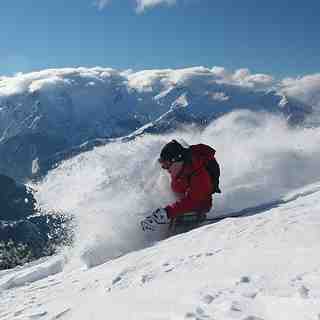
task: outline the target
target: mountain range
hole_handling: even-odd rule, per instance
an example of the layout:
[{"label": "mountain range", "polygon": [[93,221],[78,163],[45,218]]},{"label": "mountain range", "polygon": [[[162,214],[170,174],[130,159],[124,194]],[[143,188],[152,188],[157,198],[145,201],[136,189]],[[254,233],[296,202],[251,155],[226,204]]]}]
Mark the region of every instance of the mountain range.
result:
[{"label": "mountain range", "polygon": [[10,78],[0,78],[0,172],[23,182],[32,177],[43,175],[59,161],[103,143],[107,143],[112,139],[125,136],[130,139],[145,133],[158,134],[171,131],[184,125],[193,124],[204,126],[220,116],[236,109],[244,109],[283,114],[291,124],[301,123],[312,110],[311,106],[272,87],[272,80],[262,75],[253,75],[241,81],[234,76],[231,80],[215,68],[194,67],[185,69],[146,70],[138,72],[122,71],[106,68],[80,68],[52,69],[26,74],[19,74]]},{"label": "mountain range", "polygon": [[[0,234],[34,246],[34,259],[42,255],[48,243],[55,249],[47,253],[55,255],[38,259],[20,266],[6,265],[0,272],[0,318],[6,320],[17,319],[100,319],[105,317],[119,319],[239,319],[243,320],[316,319],[320,317],[320,266],[319,253],[320,128],[315,109],[320,103],[308,104],[309,99],[298,99],[295,81],[292,90],[279,90],[270,78],[261,75],[224,75],[221,69],[192,68],[181,70],[154,70],[135,73],[96,68],[92,69],[71,69],[49,70],[1,79],[1,169],[21,181],[33,176],[44,178],[24,185],[2,175],[2,208],[6,205],[15,211],[2,216]],[[170,190],[170,177],[157,163],[160,149],[171,139],[178,139],[192,145],[201,142],[214,147],[221,167],[222,194],[214,195],[213,206],[207,216],[215,222],[167,239],[167,225],[152,233],[141,232],[140,222],[153,211],[177,200]],[[64,230],[71,231],[71,246],[59,239]],[[9,252],[1,243],[0,261]],[[62,218],[72,215],[71,230]],[[33,213],[36,203],[41,212]],[[26,206],[31,210],[25,218]]]}]

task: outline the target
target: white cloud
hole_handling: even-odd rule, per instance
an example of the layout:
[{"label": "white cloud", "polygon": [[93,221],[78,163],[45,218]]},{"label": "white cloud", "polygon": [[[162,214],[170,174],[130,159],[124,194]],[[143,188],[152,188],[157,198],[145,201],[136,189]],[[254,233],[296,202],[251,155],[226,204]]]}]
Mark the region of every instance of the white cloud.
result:
[{"label": "white cloud", "polygon": [[[163,93],[175,86],[192,86],[194,91],[200,89],[211,83],[231,85],[248,88],[255,90],[267,90],[272,89],[277,85],[272,76],[265,74],[251,74],[248,69],[240,69],[233,72],[229,71],[222,67],[214,67],[211,69],[199,66],[181,69],[172,69],[150,70],[141,71],[134,73],[130,73],[128,76],[128,84],[129,88],[144,92],[158,91]],[[223,101],[227,100],[229,97],[221,95],[218,91],[217,95],[212,96],[212,99]],[[161,95],[156,97],[160,99]]]},{"label": "white cloud", "polygon": [[[162,5],[172,6],[176,4],[178,0],[134,0],[135,4],[135,9],[138,14],[142,13],[146,10]],[[104,9],[106,7],[111,4],[112,0],[94,0],[94,5],[100,10]]]},{"label": "white cloud", "polygon": [[188,86],[192,82],[199,81],[199,83],[205,82],[211,79],[212,81],[215,80],[215,76],[209,71],[211,70],[207,68],[201,67],[193,67],[181,69],[171,69],[149,70],[140,71],[135,73],[128,74],[128,84],[129,88],[133,88],[140,92],[144,91],[145,92],[154,90],[157,91],[169,90],[175,86]]},{"label": "white cloud", "polygon": [[281,85],[282,91],[289,96],[292,96],[312,106],[320,108],[320,73],[316,73],[318,74],[308,75],[303,77],[295,78],[287,78],[281,81]]},{"label": "white cloud", "polygon": [[[171,90],[174,86],[191,86],[194,88],[202,88],[208,84],[213,83],[226,84],[260,90],[261,89],[277,89],[287,96],[295,98],[314,107],[320,111],[320,73],[308,75],[297,78],[286,78],[279,82],[275,81],[272,76],[265,74],[257,74],[251,73],[249,69],[228,70],[222,67],[217,66],[210,68],[200,67],[195,67],[179,69],[144,70],[137,72],[130,70],[120,71],[108,68],[73,68],[51,69],[28,73],[20,73],[10,77],[0,76],[0,100],[6,96],[28,92],[32,92],[43,89],[47,91],[56,88],[73,85],[74,79],[88,83],[93,82],[107,86],[113,81],[121,83],[127,82],[128,88],[137,90],[140,92],[148,92],[163,93],[167,90]],[[212,99],[223,101],[229,98],[218,91],[213,93]]]},{"label": "white cloud", "polygon": [[249,69],[245,68],[240,69],[236,70],[234,74],[233,73],[233,78],[237,81],[246,81],[246,79],[250,76],[250,72]]},{"label": "white cloud", "polygon": [[232,73],[222,67],[216,66],[211,69],[211,72],[215,75],[217,79],[216,81],[222,83],[232,84],[247,87],[259,89],[260,88],[271,88],[275,84],[272,76],[265,74],[251,74],[250,70],[246,68],[242,68],[237,70]]},{"label": "white cloud", "polygon": [[147,9],[155,7],[161,5],[174,5],[176,2],[176,0],[136,0],[137,5],[136,7],[136,11],[137,13],[141,13],[145,11]]},{"label": "white cloud", "polygon": [[212,68],[211,71],[213,74],[220,78],[224,78],[228,76],[228,72],[227,71],[224,67],[216,66]]},{"label": "white cloud", "polygon": [[94,3],[99,9],[100,10],[104,9],[105,7],[111,3],[111,0],[96,0]]},{"label": "white cloud", "polygon": [[[0,99],[11,95],[20,94],[24,92],[34,92],[42,89],[47,91],[54,90],[57,88],[62,88],[65,86],[69,86],[80,81],[81,79],[86,83],[94,81],[108,84],[111,78],[113,78],[122,81],[123,77],[116,70],[109,68],[81,68],[72,68],[50,69],[29,73],[20,73],[10,77],[0,77]],[[78,81],[74,82],[73,78],[74,78]]]},{"label": "white cloud", "polygon": [[59,86],[63,88],[63,87],[72,84],[70,83],[72,82],[67,79],[63,79],[63,77],[60,77],[56,75],[52,75],[51,77],[34,80],[29,84],[29,92],[35,92],[40,90],[44,90],[48,91],[57,89]]},{"label": "white cloud", "polygon": [[[138,13],[142,13],[146,10],[152,8],[162,5],[166,5],[170,6],[175,5],[177,0],[135,0],[136,4],[136,12]],[[104,9],[106,7],[111,4],[112,0],[95,0],[94,5],[100,10]]]},{"label": "white cloud", "polygon": [[273,84],[273,77],[269,75],[263,74],[251,74],[249,70],[250,69],[242,68],[244,69],[239,69],[235,71],[233,75],[231,76],[232,80],[241,85],[251,87],[267,87]]}]

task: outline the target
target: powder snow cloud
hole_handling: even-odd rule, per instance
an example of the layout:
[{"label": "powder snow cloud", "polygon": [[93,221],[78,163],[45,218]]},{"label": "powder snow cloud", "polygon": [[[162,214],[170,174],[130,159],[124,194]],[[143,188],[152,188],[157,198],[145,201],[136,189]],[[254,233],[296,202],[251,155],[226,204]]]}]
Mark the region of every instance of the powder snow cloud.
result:
[{"label": "powder snow cloud", "polygon": [[161,170],[157,161],[159,153],[164,144],[173,139],[178,139],[189,144],[205,143],[215,147],[218,161],[223,165],[224,174],[220,185],[223,191],[223,196],[214,197],[214,209],[208,215],[216,216],[277,201],[290,192],[307,184],[319,181],[320,177],[319,167],[320,155],[320,128],[291,128],[283,117],[262,112],[254,112],[246,110],[238,110],[220,117],[203,130],[198,130],[194,127],[164,135],[144,135],[127,143],[115,142],[100,147],[67,160],[49,173],[37,188],[37,199],[42,208],[72,213],[76,218],[78,227],[76,235],[76,242],[72,250],[75,257],[80,256],[89,268],[111,258],[142,247],[145,239],[139,228],[139,221],[157,207],[163,207],[174,200],[174,196],[170,191],[170,180],[166,172]]}]

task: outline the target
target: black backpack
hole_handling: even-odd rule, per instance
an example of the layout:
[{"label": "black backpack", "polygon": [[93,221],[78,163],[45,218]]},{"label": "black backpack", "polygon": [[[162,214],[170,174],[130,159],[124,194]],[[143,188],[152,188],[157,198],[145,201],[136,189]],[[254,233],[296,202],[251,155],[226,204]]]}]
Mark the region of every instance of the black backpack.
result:
[{"label": "black backpack", "polygon": [[208,161],[206,168],[212,180],[213,186],[213,193],[221,193],[221,191],[219,187],[220,169],[220,167],[218,163],[215,158]]},{"label": "black backpack", "polygon": [[199,144],[195,145],[192,145],[189,150],[191,150],[191,152],[196,154],[206,160],[206,168],[211,178],[213,186],[213,192],[211,193],[221,193],[219,186],[220,171],[220,167],[218,163],[215,158],[215,149],[207,145],[203,144]]}]

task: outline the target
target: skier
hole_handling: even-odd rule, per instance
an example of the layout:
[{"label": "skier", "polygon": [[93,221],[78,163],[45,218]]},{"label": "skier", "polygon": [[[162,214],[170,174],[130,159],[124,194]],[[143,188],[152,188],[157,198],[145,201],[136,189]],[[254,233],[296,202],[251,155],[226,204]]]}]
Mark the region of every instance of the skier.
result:
[{"label": "skier", "polygon": [[142,221],[141,225],[144,231],[151,230],[155,230],[157,225],[166,224],[170,224],[169,229],[176,231],[177,227],[182,226],[193,227],[206,219],[206,213],[212,208],[212,194],[221,192],[219,188],[219,184],[220,168],[214,157],[216,151],[209,146],[202,144],[193,145],[188,148],[184,148],[178,141],[172,140],[163,147],[160,154],[159,162],[162,168],[168,171],[171,177],[171,190],[179,197],[177,201],[162,208],[158,208],[149,216]]}]

